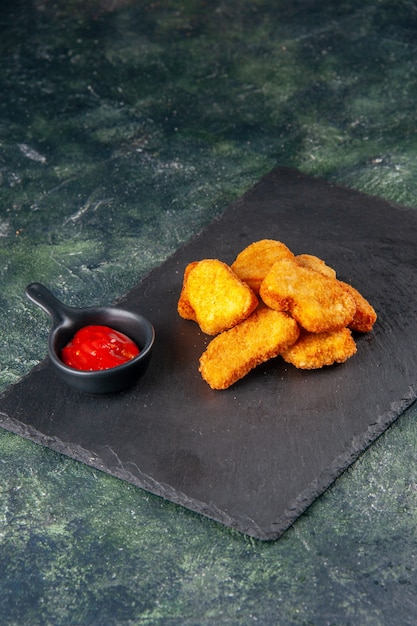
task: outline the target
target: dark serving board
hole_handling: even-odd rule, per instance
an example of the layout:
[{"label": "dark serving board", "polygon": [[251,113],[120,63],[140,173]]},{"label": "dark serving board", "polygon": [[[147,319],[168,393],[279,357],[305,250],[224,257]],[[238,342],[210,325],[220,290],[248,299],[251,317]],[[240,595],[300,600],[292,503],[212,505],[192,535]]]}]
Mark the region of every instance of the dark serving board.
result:
[{"label": "dark serving board", "polygon": [[[92,396],[71,390],[56,378],[47,359],[0,397],[0,426],[106,472],[256,538],[276,540],[337,477],[417,398],[417,210],[406,208],[284,168],[275,169],[192,240],[139,283],[117,305],[143,313],[153,321],[157,337],[155,349],[148,371],[132,390],[114,395]],[[208,340],[192,322],[178,318],[176,307],[186,263],[213,256],[229,263],[248,244],[263,237],[283,240],[295,253],[317,254],[337,270],[339,278],[355,285],[372,303],[380,316],[372,333],[357,338],[358,353],[344,364],[315,371],[299,371],[278,358],[254,370],[246,378],[225,391],[212,391],[198,374],[198,359]]]}]

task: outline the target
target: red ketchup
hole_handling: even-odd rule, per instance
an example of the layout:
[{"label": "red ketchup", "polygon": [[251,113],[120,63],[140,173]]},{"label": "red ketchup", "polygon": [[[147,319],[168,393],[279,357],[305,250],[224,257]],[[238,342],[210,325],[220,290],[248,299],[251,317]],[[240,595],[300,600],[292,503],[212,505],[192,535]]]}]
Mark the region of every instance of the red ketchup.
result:
[{"label": "red ketchup", "polygon": [[79,370],[86,370],[88,371],[109,369],[122,364],[130,360],[139,354],[140,350],[134,342],[124,334],[107,326],[99,325],[90,325],[82,328],[76,333],[72,339],[61,351],[61,359],[66,365]]}]

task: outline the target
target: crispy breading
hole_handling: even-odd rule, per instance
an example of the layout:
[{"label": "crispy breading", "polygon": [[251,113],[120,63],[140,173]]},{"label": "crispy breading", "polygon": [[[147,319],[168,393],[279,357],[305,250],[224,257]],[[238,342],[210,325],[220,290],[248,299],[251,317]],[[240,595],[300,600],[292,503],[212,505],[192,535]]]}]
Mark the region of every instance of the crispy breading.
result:
[{"label": "crispy breading", "polygon": [[189,274],[193,268],[197,265],[198,261],[195,261],[188,264],[185,269],[184,273],[182,289],[180,295],[177,306],[177,310],[179,314],[182,318],[191,320],[196,321],[196,316],[194,310],[191,305],[188,298],[187,293],[187,283]]},{"label": "crispy breading", "polygon": [[261,284],[268,271],[274,263],[282,258],[294,258],[293,254],[286,245],[279,241],[267,239],[263,239],[252,243],[240,252],[231,266],[232,270],[236,273],[239,278],[248,284],[257,295]]},{"label": "crispy breading", "polygon": [[316,369],[331,365],[335,363],[342,363],[355,354],[357,350],[357,347],[349,329],[343,328],[338,330],[322,333],[302,333],[297,341],[281,354],[284,360],[298,368],[303,369]]},{"label": "crispy breading", "polygon": [[301,254],[296,256],[297,262],[304,267],[310,268],[330,277],[336,278],[336,271],[325,263],[323,260],[316,256],[308,254]]},{"label": "crispy breading", "polygon": [[263,281],[260,290],[260,295],[265,304],[276,310],[288,311],[301,326],[308,331],[318,333],[338,329],[348,325],[354,317],[356,306],[354,299],[340,283],[337,279],[327,276],[309,268],[303,267],[297,263],[296,259],[282,259],[274,264]]},{"label": "crispy breading", "polygon": [[347,326],[352,330],[364,333],[371,331],[377,318],[377,314],[374,308],[358,290],[349,284],[342,281],[339,281],[353,298],[355,302],[356,306],[355,314],[352,320]]},{"label": "crispy breading", "polygon": [[[185,313],[186,319],[195,319],[204,333],[214,335],[232,327],[248,317],[258,305],[258,299],[248,285],[239,279],[227,264],[217,259],[205,259],[195,263],[186,273],[184,286],[180,297],[179,312]],[[193,310],[195,318],[190,316]]]},{"label": "crispy breading", "polygon": [[315,369],[344,362],[358,351],[351,331],[370,332],[378,316],[368,301],[351,285],[337,279],[336,272],[320,258],[310,254],[294,255],[284,243],[275,240],[263,239],[253,243],[239,253],[231,267],[218,259],[206,259],[189,263],[185,268],[182,288],[177,306],[180,317],[197,322],[204,333],[217,336],[209,343],[199,362],[199,372],[212,389],[227,389],[258,365],[281,354],[284,360],[301,369]]},{"label": "crispy breading", "polygon": [[252,369],[271,358],[275,357],[295,342],[299,335],[299,327],[295,320],[285,313],[275,311],[266,307],[260,306],[250,317],[231,329],[220,334],[210,342],[201,357],[199,370],[204,380],[214,389],[226,389],[243,377]]}]

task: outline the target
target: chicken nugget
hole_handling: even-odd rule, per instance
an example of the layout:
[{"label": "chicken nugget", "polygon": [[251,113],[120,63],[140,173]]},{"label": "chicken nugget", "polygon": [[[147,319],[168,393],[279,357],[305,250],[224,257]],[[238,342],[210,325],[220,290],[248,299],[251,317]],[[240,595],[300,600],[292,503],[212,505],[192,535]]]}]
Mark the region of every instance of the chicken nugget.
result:
[{"label": "chicken nugget", "polygon": [[272,265],[281,258],[293,258],[294,256],[287,246],[279,241],[267,239],[263,239],[252,243],[239,253],[231,267],[238,277],[249,285],[256,294],[258,294],[261,283]]},{"label": "chicken nugget", "polygon": [[348,325],[354,317],[356,306],[354,299],[340,283],[337,279],[325,275],[309,268],[303,267],[297,263],[296,259],[282,259],[274,264],[261,284],[260,295],[265,304],[276,310],[288,311],[301,326],[308,331],[318,333],[342,328]]},{"label": "chicken nugget", "polygon": [[356,306],[355,314],[352,320],[347,326],[352,330],[364,333],[371,331],[375,322],[376,322],[377,316],[375,309],[372,306],[362,295],[358,290],[349,284],[339,280],[341,284],[354,299]]},{"label": "chicken nugget", "polygon": [[336,278],[336,271],[325,263],[322,259],[313,255],[307,254],[296,255],[297,262],[304,267],[310,268],[330,277]]},{"label": "chicken nugget", "polygon": [[299,327],[295,320],[285,313],[275,311],[266,307],[260,306],[250,317],[231,329],[222,333],[213,339],[208,345],[200,360],[199,370],[204,380],[209,384],[212,389],[226,389],[243,377],[252,369],[271,358],[275,357],[295,342],[299,335]]},{"label": "chicken nugget", "polygon": [[355,342],[352,337],[350,330],[345,327],[339,330],[322,333],[302,333],[297,341],[281,354],[284,360],[298,368],[303,369],[316,369],[331,365],[335,363],[342,363],[355,354],[357,350]]},{"label": "chicken nugget", "polygon": [[189,274],[193,268],[197,265],[198,261],[195,261],[188,264],[185,269],[184,273],[183,282],[182,288],[177,306],[177,310],[179,314],[182,318],[191,320],[196,321],[196,316],[194,310],[191,305],[188,298],[187,293],[187,283]]},{"label": "chicken nugget", "polygon": [[205,259],[195,263],[186,273],[185,282],[180,299],[179,313],[185,313],[187,319],[193,319],[190,312],[193,311],[196,321],[203,332],[209,335],[214,335],[232,327],[248,317],[258,305],[258,299],[248,285],[240,280],[234,273],[228,265],[217,259]]}]

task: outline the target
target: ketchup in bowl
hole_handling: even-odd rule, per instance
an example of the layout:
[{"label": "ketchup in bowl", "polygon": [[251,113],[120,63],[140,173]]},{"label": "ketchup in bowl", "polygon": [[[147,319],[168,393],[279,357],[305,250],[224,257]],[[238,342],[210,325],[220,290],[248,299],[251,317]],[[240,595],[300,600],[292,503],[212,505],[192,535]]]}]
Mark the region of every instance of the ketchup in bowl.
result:
[{"label": "ketchup in bowl", "polygon": [[62,350],[60,356],[64,364],[75,369],[89,371],[104,370],[112,368],[131,360],[140,353],[138,346],[127,336],[123,333],[104,325],[88,325],[78,330],[72,339]]}]

